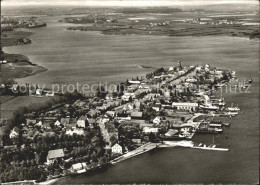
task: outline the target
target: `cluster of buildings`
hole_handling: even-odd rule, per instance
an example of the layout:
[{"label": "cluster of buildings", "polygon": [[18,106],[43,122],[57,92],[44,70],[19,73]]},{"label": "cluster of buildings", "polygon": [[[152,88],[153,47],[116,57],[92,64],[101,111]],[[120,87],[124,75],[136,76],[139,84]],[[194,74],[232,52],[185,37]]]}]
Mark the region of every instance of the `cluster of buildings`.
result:
[{"label": "cluster of buildings", "polygon": [[1,16],[1,27],[2,31],[10,31],[14,29],[15,28],[30,28],[43,27],[47,24],[38,19],[33,17],[24,17],[15,18],[11,17]]},{"label": "cluster of buildings", "polygon": [[232,25],[237,24],[241,25],[244,24],[244,21],[240,20],[228,19],[219,19],[203,18],[195,18],[193,19],[189,19],[174,21],[177,22],[181,22],[195,24],[199,24],[206,25],[204,24],[213,25]]},{"label": "cluster of buildings", "polygon": [[[19,127],[14,127],[9,134],[9,138],[13,140],[17,139],[22,132],[22,137],[33,140],[39,136],[50,135],[54,135],[62,132],[70,136],[78,135],[81,136],[86,136],[86,130],[93,129],[94,126],[99,126],[104,140],[106,144],[106,150],[111,152],[112,156],[117,156],[132,150],[137,147],[149,142],[158,142],[161,140],[180,140],[191,139],[195,132],[199,131],[201,132],[218,133],[220,125],[216,125],[210,121],[205,123],[205,118],[209,112],[218,112],[222,110],[223,101],[217,99],[214,104],[210,97],[215,90],[212,85],[227,81],[231,76],[231,71],[223,69],[218,69],[207,65],[185,66],[179,61],[177,66],[166,69],[161,68],[141,79],[127,81],[124,92],[120,95],[115,92],[108,92],[104,98],[96,97],[79,99],[70,104],[57,105],[57,106],[44,111],[25,114],[25,122]],[[46,160],[47,165],[60,158],[63,159],[65,155],[65,148],[58,149],[49,151]],[[76,163],[71,166],[71,171],[79,173],[86,171],[86,164],[82,163]],[[199,120],[198,114],[203,115]]]}]

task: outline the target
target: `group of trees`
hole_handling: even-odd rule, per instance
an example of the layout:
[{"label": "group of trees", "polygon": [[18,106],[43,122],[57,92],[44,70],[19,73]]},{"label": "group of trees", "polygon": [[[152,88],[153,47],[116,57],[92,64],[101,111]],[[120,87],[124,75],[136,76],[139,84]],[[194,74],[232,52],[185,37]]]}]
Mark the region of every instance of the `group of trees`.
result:
[{"label": "group of trees", "polygon": [[[9,150],[5,149],[0,149],[0,160],[1,164],[0,171],[0,178],[1,182],[8,182],[12,181],[33,179],[42,181],[49,175],[56,175],[64,171],[59,167],[62,166],[66,168],[64,169],[70,168],[71,164],[79,162],[86,162],[90,165],[99,164],[103,164],[107,162],[109,158],[105,152],[105,143],[101,134],[100,129],[96,123],[94,127],[85,129],[84,135],[66,135],[64,131],[55,131],[48,135],[39,135],[31,139],[20,137],[16,143],[17,144],[17,148]],[[36,105],[34,105],[34,110],[32,106],[27,107],[23,107],[14,112],[13,116],[8,122],[4,128],[4,136],[0,139],[4,139],[4,145],[11,144],[14,140],[9,138],[10,130],[16,126],[22,128],[21,123],[25,123],[25,118],[28,113],[35,116],[36,119],[40,114],[42,112],[49,110],[58,104],[70,103],[74,98],[74,100],[82,97],[79,93],[67,94],[60,97],[53,102]],[[46,162],[46,158],[49,150],[59,149],[62,148],[66,149],[65,152],[65,159],[72,158],[68,164],[62,160],[55,161],[58,165],[52,165],[47,168],[53,168],[49,172],[40,167]],[[29,175],[28,175],[34,167],[38,169]],[[13,171],[15,175],[10,175],[10,171]],[[19,169],[19,172],[15,169]],[[22,136],[22,133],[19,134]]]},{"label": "group of trees", "polygon": [[[57,175],[57,171],[63,172],[60,168],[61,165],[66,169],[70,168],[72,164],[80,162],[85,162],[89,164],[89,165],[98,163],[103,164],[108,161],[108,157],[105,152],[105,143],[101,134],[100,129],[97,125],[93,129],[89,129],[85,131],[85,135],[75,135],[71,136],[64,133],[57,134],[53,135],[39,136],[31,141],[27,140],[24,141],[24,145],[18,150],[10,150],[12,151],[2,150],[0,152],[0,160],[1,164],[0,171],[0,178],[1,182],[7,182],[21,180],[27,180],[32,179],[41,181],[45,179],[47,175]],[[61,160],[57,160],[53,165],[49,166],[50,170],[46,171],[42,168],[38,168],[46,162],[46,158],[49,150],[59,149],[61,148],[66,148],[65,155],[65,159],[73,158],[68,162]],[[14,175],[10,174],[10,171],[13,171]],[[31,170],[36,168],[38,169],[31,172]]]},{"label": "group of trees", "polygon": [[148,79],[152,78],[152,77],[160,74],[166,71],[165,70],[162,66],[161,68],[156,69],[155,71],[150,73],[146,74],[146,78]]},{"label": "group of trees", "polygon": [[123,125],[125,124],[123,123],[118,127],[119,139],[119,144],[125,148],[129,149],[127,150],[132,150],[136,148],[135,144],[132,141],[132,139],[141,138],[141,130],[138,124]]},{"label": "group of trees", "polygon": [[48,101],[41,103],[33,103],[28,106],[19,108],[15,111],[14,112],[12,116],[7,122],[5,126],[4,128],[3,126],[3,133],[4,133],[0,139],[1,140],[2,140],[4,144],[6,143],[8,139],[8,135],[10,132],[15,126],[20,127],[21,123],[25,123],[25,115],[28,113],[34,113],[34,116],[37,118],[41,112],[43,112],[53,108],[54,107],[62,105],[66,103],[70,103],[75,101],[77,99],[82,98],[82,96],[81,94],[77,92],[72,92],[74,93],[65,93],[65,94],[61,96],[57,96],[49,101]]}]

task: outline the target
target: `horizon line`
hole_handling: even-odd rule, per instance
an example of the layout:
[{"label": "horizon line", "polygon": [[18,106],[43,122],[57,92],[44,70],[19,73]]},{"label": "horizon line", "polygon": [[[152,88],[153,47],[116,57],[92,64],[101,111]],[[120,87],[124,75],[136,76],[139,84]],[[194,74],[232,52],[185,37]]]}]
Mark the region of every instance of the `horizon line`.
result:
[{"label": "horizon line", "polygon": [[46,1],[38,2],[34,1],[26,2],[4,1],[2,1],[1,6],[4,7],[25,6],[74,6],[95,7],[148,7],[179,6],[197,6],[210,5],[239,4],[243,5],[247,4],[250,5],[254,5],[259,4],[259,0],[224,0],[216,1],[218,0],[210,1],[197,0],[193,1],[185,1],[179,0],[175,1],[163,0],[138,0],[126,0],[128,1],[120,0],[112,0],[104,2],[105,1],[93,1],[95,0],[80,2],[82,1],[65,2],[61,2],[49,3],[51,2],[44,0]]}]

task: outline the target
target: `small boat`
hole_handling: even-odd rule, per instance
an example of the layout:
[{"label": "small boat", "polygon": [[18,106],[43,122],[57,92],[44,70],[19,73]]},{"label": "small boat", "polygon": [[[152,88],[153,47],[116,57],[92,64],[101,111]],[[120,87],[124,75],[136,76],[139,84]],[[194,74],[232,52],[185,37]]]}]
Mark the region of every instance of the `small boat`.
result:
[{"label": "small boat", "polygon": [[207,134],[217,134],[222,133],[223,129],[222,131],[222,128],[214,127],[210,127],[208,128],[198,128],[196,131],[196,133]]},{"label": "small boat", "polygon": [[166,136],[161,134],[160,136],[159,134],[159,138],[161,138],[163,140],[167,141],[182,140],[186,140],[187,138],[185,135],[179,134],[174,135],[170,136]]},{"label": "small boat", "polygon": [[230,127],[230,123],[223,122],[222,124],[227,127]]},{"label": "small boat", "polygon": [[227,107],[227,109],[225,110],[230,111],[240,111],[240,109],[237,104],[237,107],[233,107],[233,103],[232,102],[231,107]]},{"label": "small boat", "polygon": [[192,148],[199,149],[207,150],[222,151],[229,151],[229,149],[227,148],[217,148],[216,145],[211,145],[207,146],[204,144],[196,146],[195,146]]},{"label": "small boat", "polygon": [[216,111],[220,108],[219,107],[214,105],[210,105],[204,106],[206,105],[200,105],[199,107],[205,110]]},{"label": "small boat", "polygon": [[238,111],[231,111],[227,112],[227,115],[233,116],[238,115]]},{"label": "small boat", "polygon": [[204,144],[200,143],[200,144],[196,146],[194,143],[194,146],[191,148],[200,149],[207,150],[222,151],[229,151],[229,148],[220,148],[216,147],[214,139],[214,134],[213,136],[213,144],[211,144],[207,146],[205,145],[207,144]]}]

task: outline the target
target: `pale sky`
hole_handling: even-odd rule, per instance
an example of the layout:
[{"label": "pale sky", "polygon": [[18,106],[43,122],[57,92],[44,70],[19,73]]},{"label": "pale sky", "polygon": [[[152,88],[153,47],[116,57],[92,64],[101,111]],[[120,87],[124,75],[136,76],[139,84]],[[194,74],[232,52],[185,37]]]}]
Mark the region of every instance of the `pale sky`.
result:
[{"label": "pale sky", "polygon": [[222,4],[259,4],[259,0],[2,0],[2,6],[19,6],[40,5],[60,5],[81,6],[165,6],[184,5],[201,5]]}]

